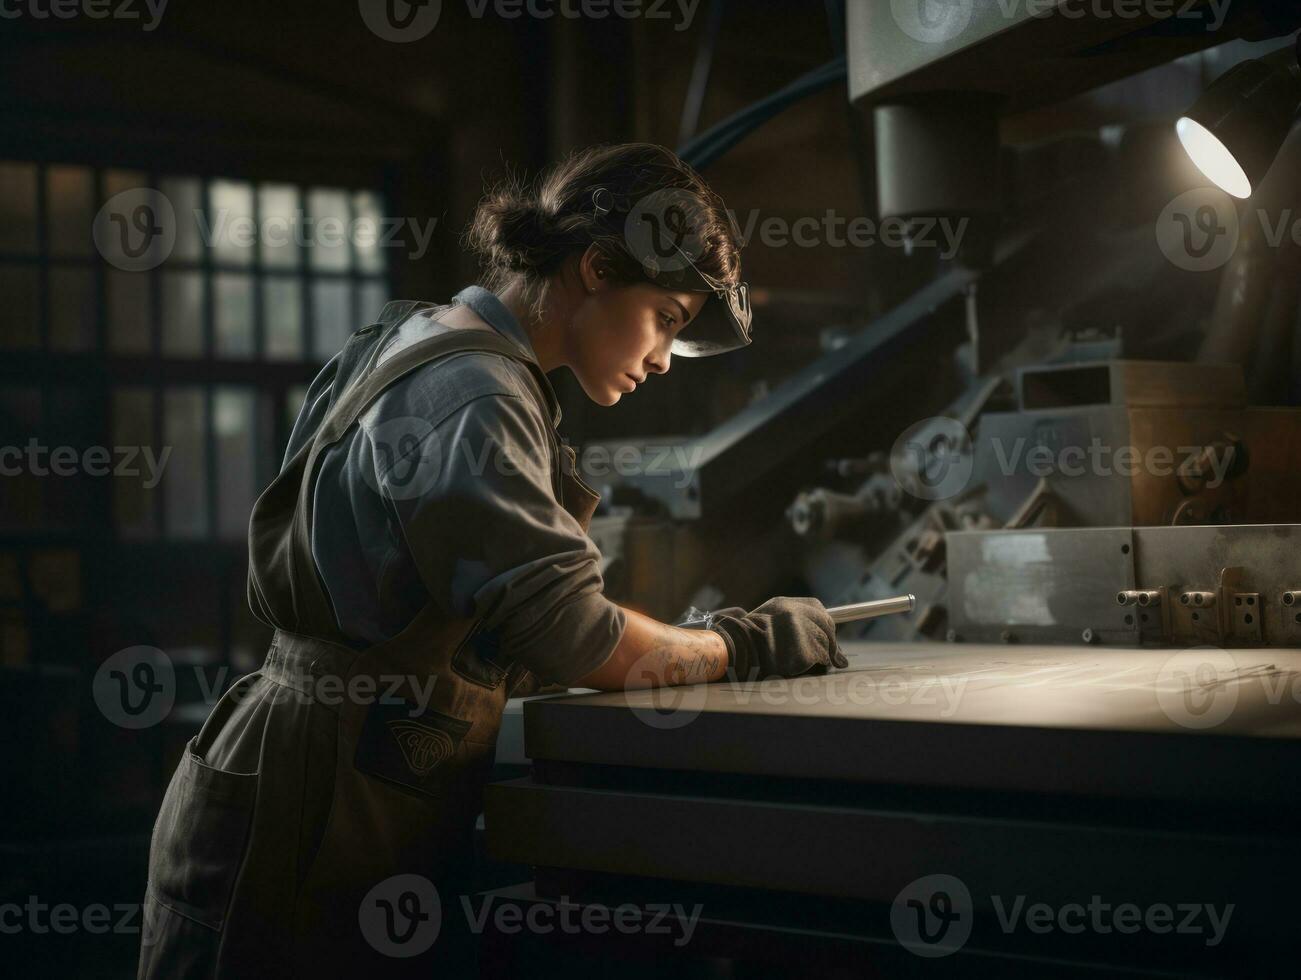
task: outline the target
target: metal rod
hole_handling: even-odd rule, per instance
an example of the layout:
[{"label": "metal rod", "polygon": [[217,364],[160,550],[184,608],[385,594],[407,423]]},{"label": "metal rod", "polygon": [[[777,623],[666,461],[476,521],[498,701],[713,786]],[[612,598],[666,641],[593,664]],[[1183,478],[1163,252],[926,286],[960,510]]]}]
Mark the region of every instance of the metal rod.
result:
[{"label": "metal rod", "polygon": [[913,611],[916,601],[913,593],[900,596],[886,599],[862,602],[827,608],[833,620],[837,624],[893,614]]}]

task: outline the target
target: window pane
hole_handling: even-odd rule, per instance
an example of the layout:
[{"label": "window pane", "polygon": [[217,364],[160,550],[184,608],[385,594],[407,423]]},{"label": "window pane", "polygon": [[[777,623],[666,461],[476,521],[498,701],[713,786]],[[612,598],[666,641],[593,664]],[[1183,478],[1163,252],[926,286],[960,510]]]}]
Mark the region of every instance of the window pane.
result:
[{"label": "window pane", "polygon": [[220,357],[249,357],[254,353],[253,320],[253,282],[250,276],[239,274],[217,274],[214,278],[214,317],[216,354]]},{"label": "window pane", "polygon": [[164,272],[162,278],[161,314],[162,344],[163,353],[168,356],[200,356],[203,352],[203,279],[199,272]]},{"label": "window pane", "polygon": [[169,537],[203,537],[208,529],[207,464],[205,450],[205,398],[201,388],[169,389],[164,396],[164,451],[170,450],[162,483],[165,497],[165,525]]},{"label": "window pane", "polygon": [[208,223],[215,262],[243,265],[252,265],[257,236],[254,221],[254,203],[252,187],[247,182],[215,181],[211,184]]},{"label": "window pane", "polygon": [[149,275],[110,269],[106,273],[109,343],[114,352],[136,354],[149,353],[151,346],[150,324],[152,300]]},{"label": "window pane", "polygon": [[37,189],[37,174],[35,164],[4,161],[0,163],[0,251],[12,251],[24,253],[35,253],[37,246],[36,219]]},{"label": "window pane", "polygon": [[63,529],[88,528],[99,522],[98,504],[101,499],[107,504],[108,481],[113,478],[115,463],[111,449],[102,446],[98,431],[102,410],[97,393],[87,385],[58,385],[51,390],[44,439],[50,448],[50,477],[45,480],[44,505],[51,524]]},{"label": "window pane", "polygon": [[387,233],[382,224],[382,208],[379,195],[369,191],[361,191],[353,195],[354,223],[354,239],[359,270],[368,273],[380,273],[384,271],[384,258],[379,240]]},{"label": "window pane", "polygon": [[52,348],[63,351],[85,351],[96,347],[95,322],[96,309],[94,276],[90,269],[52,266],[49,273],[51,330],[50,341]]},{"label": "window pane", "polygon": [[49,247],[51,254],[83,256],[90,254],[93,247],[92,222],[94,215],[94,187],[92,170],[84,167],[52,166],[46,170]]},{"label": "window pane", "polygon": [[267,358],[296,359],[303,357],[302,332],[302,284],[297,278],[269,277],[262,282],[262,298]]},{"label": "window pane", "polygon": [[170,259],[186,261],[198,261],[202,251],[202,236],[206,227],[206,218],[203,212],[202,183],[196,178],[169,177],[161,180],[160,189],[172,205],[177,220],[177,232],[175,244]]},{"label": "window pane", "polygon": [[0,347],[11,348],[35,348],[39,343],[39,313],[37,300],[38,284],[37,266],[33,265],[0,265]]},{"label": "window pane", "polygon": [[359,325],[369,324],[377,321],[384,306],[388,300],[386,282],[369,280],[362,282],[359,286],[360,310],[360,318]]},{"label": "window pane", "polygon": [[287,185],[268,185],[258,188],[261,237],[261,257],[264,264],[273,268],[298,268],[300,251],[298,242],[302,239],[302,215],[297,188]]},{"label": "window pane", "polygon": [[105,173],[104,178],[106,199],[126,190],[150,187],[146,175],[141,171],[111,170]]},{"label": "window pane", "polygon": [[[9,387],[0,389],[0,445],[22,447],[23,455],[15,460],[11,453],[0,460],[0,531],[28,532],[43,528],[45,518],[42,479],[34,473],[27,448],[30,440],[36,438],[38,446],[43,441],[40,391],[34,387]],[[48,462],[48,454],[41,464]]]},{"label": "window pane", "polygon": [[216,443],[216,466],[219,473],[217,511],[218,533],[223,538],[240,539],[247,535],[249,517],[256,490],[255,485],[256,464],[254,430],[254,394],[251,390],[223,387],[214,392],[214,431]]},{"label": "window pane", "polygon": [[354,328],[352,309],[352,287],[348,281],[325,280],[312,283],[312,295],[314,326],[313,353],[318,359],[327,360],[341,349]]},{"label": "window pane", "polygon": [[[118,531],[125,537],[153,537],[157,535],[157,523],[155,507],[155,489],[146,466],[139,478],[113,479],[114,517]],[[114,391],[112,402],[113,445],[130,447],[143,453],[143,447],[157,447],[153,426],[154,395],[149,388],[123,388]],[[152,457],[164,468],[172,462],[169,456],[163,464],[161,452],[154,448]]]},{"label": "window pane", "polygon": [[349,195],[343,190],[317,188],[308,193],[308,212],[312,220],[307,238],[310,243],[310,264],[313,269],[324,271],[347,271],[351,265],[351,251],[349,245]]}]

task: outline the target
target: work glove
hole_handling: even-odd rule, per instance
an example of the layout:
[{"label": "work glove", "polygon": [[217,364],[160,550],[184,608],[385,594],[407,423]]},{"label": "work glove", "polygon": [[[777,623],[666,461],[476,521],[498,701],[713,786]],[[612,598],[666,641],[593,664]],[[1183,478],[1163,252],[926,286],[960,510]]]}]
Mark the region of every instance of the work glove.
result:
[{"label": "work glove", "polygon": [[739,607],[728,607],[712,612],[708,627],[723,636],[729,650],[728,675],[742,681],[826,673],[831,667],[846,668],[849,662],[837,643],[835,624],[821,602],[811,597],[774,597],[747,613]]}]

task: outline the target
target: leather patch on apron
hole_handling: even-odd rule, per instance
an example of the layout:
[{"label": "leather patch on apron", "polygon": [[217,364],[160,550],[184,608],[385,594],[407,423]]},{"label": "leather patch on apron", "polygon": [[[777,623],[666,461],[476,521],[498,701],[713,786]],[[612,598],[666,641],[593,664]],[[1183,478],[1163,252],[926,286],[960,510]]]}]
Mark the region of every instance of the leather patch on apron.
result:
[{"label": "leather patch on apron", "polygon": [[471,728],[471,723],[433,710],[420,711],[413,702],[400,701],[389,703],[377,702],[369,707],[354,758],[354,766],[359,770],[431,795],[441,795],[440,766],[458,752],[464,737]]}]

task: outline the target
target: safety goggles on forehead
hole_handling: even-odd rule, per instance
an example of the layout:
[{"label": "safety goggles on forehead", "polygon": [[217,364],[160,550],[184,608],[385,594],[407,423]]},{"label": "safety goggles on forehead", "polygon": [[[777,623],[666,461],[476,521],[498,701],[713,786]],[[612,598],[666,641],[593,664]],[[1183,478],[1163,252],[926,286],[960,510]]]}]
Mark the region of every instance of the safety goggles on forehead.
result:
[{"label": "safety goggles on forehead", "polygon": [[734,351],[750,344],[752,317],[748,284],[724,285],[704,274],[679,246],[674,246],[677,255],[661,266],[652,259],[643,260],[643,270],[650,281],[665,288],[681,291],[711,293],[697,314],[680,332],[670,348],[673,354],[683,357],[703,357]]},{"label": "safety goggles on forehead", "polygon": [[[698,314],[682,328],[671,347],[672,353],[684,357],[704,357],[733,351],[751,344],[752,315],[748,285],[744,282],[734,285],[721,283],[701,271],[680,244],[672,243],[673,252],[636,255],[639,250],[627,249],[639,263],[648,280],[662,287],[679,291],[709,293]],[[615,210],[615,197],[605,188],[596,188],[592,196],[594,215],[598,220]],[[627,207],[617,210],[621,214],[629,213]],[[630,244],[625,234],[625,247]]]}]

